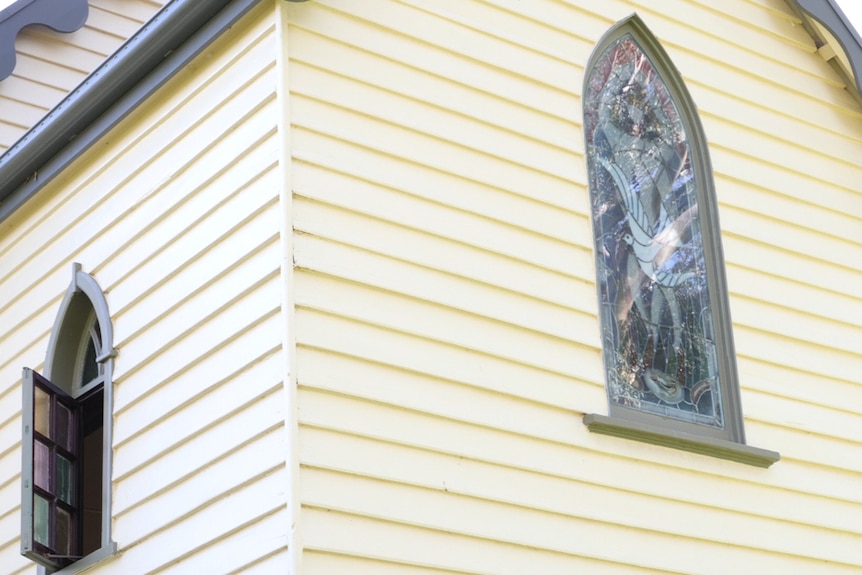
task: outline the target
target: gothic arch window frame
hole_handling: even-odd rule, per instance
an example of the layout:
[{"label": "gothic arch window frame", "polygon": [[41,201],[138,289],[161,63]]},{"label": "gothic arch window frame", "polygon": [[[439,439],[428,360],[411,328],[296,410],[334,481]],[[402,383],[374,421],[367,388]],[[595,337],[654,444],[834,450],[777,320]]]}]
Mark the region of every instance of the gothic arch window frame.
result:
[{"label": "gothic arch window frame", "polygon": [[[60,305],[48,344],[43,377],[28,369],[24,369],[24,417],[22,449],[22,521],[21,544],[22,554],[38,563],[38,574],[70,575],[81,571],[117,553],[117,545],[112,539],[111,491],[113,399],[113,363],[117,353],[113,346],[113,328],[105,295],[94,278],[83,271],[79,263],[72,266],[72,280]],[[76,438],[68,443],[82,446],[85,441],[77,428],[85,428],[84,417],[100,417],[101,442],[92,444],[90,453],[97,453],[97,464],[89,464],[88,471],[95,471],[99,476],[99,493],[89,496],[99,503],[98,538],[83,555],[72,558],[55,558],[35,544],[34,493],[39,483],[34,471],[34,439],[39,429],[35,414],[35,386],[48,390],[52,401],[63,403],[73,409],[86,404],[79,421],[71,426]],[[76,493],[75,512],[83,517],[84,491],[84,478],[76,474],[72,490]],[[48,421],[57,422],[56,415],[49,414]],[[78,536],[83,546],[83,531]],[[49,531],[57,528],[52,522]],[[56,470],[49,475],[56,476]]]},{"label": "gothic arch window frame", "polygon": [[[610,415],[588,414],[583,418],[590,431],[647,442],[765,467],[778,460],[778,453],[745,445],[744,430],[714,185],[706,138],[693,99],[665,50],[636,13],[613,25],[597,43],[585,69],[583,99],[585,150],[594,236],[604,366]],[[608,153],[609,139],[590,131],[603,126],[598,120],[604,102],[591,84],[601,62],[611,50],[630,40],[640,51],[658,86],[652,94],[655,110],[670,110],[665,120],[675,115],[681,125],[683,153],[675,155],[676,176],[647,182],[657,190],[661,181],[676,190],[684,187],[695,202],[681,204],[676,221],[670,218],[671,205],[670,192],[652,192],[659,200],[645,206],[641,201],[641,180],[599,155]],[[685,279],[701,282],[703,309],[711,311],[711,320],[700,321],[705,334],[710,330],[709,353],[702,353],[700,377],[707,373],[707,393],[696,397],[691,375],[682,376],[684,370],[694,370],[685,362],[686,343],[678,333],[683,322],[675,294]],[[695,214],[689,232],[703,247],[690,264],[696,271],[668,273],[668,268],[656,269],[650,246],[665,228],[672,228],[688,212]],[[625,317],[653,316],[633,338],[638,344],[623,362],[618,351],[627,329],[618,318],[621,302],[638,311]],[[600,177],[605,189],[616,189],[618,221],[613,229],[614,239],[606,243],[607,230],[602,227],[609,202],[597,201]],[[652,369],[659,337],[674,343],[665,346],[664,368]],[[637,151],[654,152],[640,141],[645,139],[643,124],[626,136],[638,146]],[[630,399],[618,393],[624,363],[636,364],[625,374],[631,393]],[[700,415],[698,402],[705,394],[708,416]],[[684,185],[677,184],[684,169],[690,174]],[[602,286],[609,273],[615,289]],[[673,249],[689,248],[678,238]],[[607,266],[603,258],[615,261],[617,267]],[[676,407],[684,400],[689,412]],[[657,95],[665,87],[667,96]],[[655,327],[671,324],[673,329]],[[640,88],[629,83],[624,88]],[[609,243],[613,253],[608,257]]]}]

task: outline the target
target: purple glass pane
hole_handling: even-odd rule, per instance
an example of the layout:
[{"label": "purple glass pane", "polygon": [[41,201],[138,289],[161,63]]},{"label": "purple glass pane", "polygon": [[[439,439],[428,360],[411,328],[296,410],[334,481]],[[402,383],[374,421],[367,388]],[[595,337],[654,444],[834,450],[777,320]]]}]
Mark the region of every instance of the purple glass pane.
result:
[{"label": "purple glass pane", "polygon": [[51,455],[50,448],[39,441],[34,441],[34,481],[35,485],[47,491],[51,492],[51,484],[50,463]]},{"label": "purple glass pane", "polygon": [[50,395],[38,387],[35,388],[34,405],[34,423],[35,431],[46,437],[50,437]]}]

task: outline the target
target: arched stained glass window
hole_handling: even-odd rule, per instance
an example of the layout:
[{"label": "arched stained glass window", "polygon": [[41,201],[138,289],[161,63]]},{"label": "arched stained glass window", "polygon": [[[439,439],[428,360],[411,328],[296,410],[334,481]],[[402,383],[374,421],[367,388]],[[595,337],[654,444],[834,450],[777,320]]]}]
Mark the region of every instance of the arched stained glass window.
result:
[{"label": "arched stained glass window", "polygon": [[60,570],[64,573],[77,573],[116,553],[117,547],[111,536],[111,490],[113,366],[116,351],[113,347],[113,329],[105,295],[93,277],[82,271],[80,264],[74,264],[72,280],[61,303],[49,343],[44,376],[28,368],[23,369],[21,553],[39,564],[38,574],[43,575]]},{"label": "arched stained glass window", "polygon": [[[637,429],[658,432],[665,429],[744,444],[732,339],[710,163],[702,129],[689,94],[663,49],[635,14],[612,28],[598,44],[588,64],[583,93],[584,126],[595,249],[602,341],[610,417],[602,421],[624,420]],[[643,439],[642,433],[619,433],[613,433]],[[675,443],[651,437],[653,443]]]}]

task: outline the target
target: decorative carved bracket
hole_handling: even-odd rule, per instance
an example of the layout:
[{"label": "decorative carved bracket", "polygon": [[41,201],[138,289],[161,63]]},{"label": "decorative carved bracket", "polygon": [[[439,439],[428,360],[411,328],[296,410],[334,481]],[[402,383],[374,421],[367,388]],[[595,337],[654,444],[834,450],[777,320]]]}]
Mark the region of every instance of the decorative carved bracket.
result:
[{"label": "decorative carved bracket", "polygon": [[844,51],[851,66],[856,89],[862,97],[862,39],[847,19],[834,0],[789,0],[792,6],[796,6],[800,11],[817,21],[830,31]]},{"label": "decorative carved bracket", "polygon": [[27,26],[41,24],[61,33],[71,33],[81,28],[87,20],[88,14],[88,0],[19,0],[0,12],[0,81],[12,74],[16,63],[15,40],[21,29]]}]

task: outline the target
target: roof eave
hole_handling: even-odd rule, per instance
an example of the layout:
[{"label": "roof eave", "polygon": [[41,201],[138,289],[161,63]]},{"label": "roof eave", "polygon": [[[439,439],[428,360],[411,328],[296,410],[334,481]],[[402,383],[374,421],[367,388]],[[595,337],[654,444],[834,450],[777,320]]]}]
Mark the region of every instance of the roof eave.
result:
[{"label": "roof eave", "polygon": [[[852,78],[849,78],[854,89],[857,99],[862,99],[862,39],[839,6],[834,0],[786,0],[799,13],[809,17],[821,24],[831,33],[838,42],[846,55],[852,69]],[[809,29],[809,32],[818,39],[815,31]]]},{"label": "roof eave", "polygon": [[[0,156],[0,223],[4,220],[145,99],[154,92],[260,0],[170,0],[158,13],[27,133]],[[862,95],[862,40],[834,0],[786,0],[791,6],[821,23],[836,37],[851,64],[856,95]]]},{"label": "roof eave", "polygon": [[0,157],[0,223],[4,220],[145,99],[154,92],[260,0],[170,0],[160,11],[42,119]]}]

